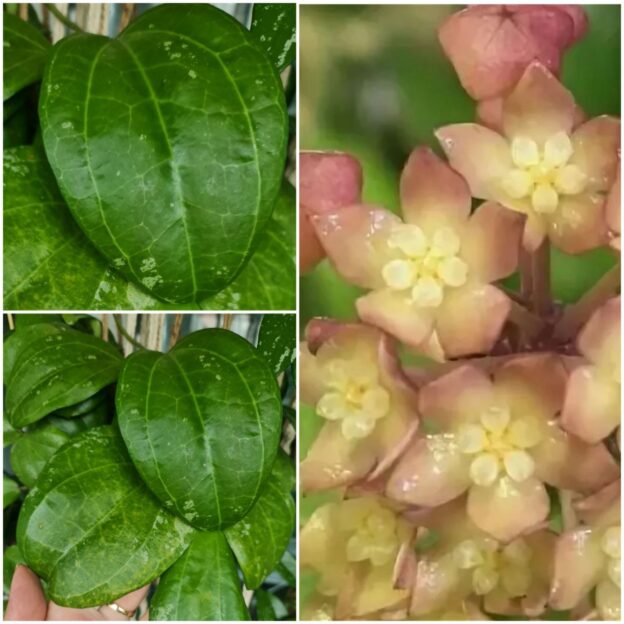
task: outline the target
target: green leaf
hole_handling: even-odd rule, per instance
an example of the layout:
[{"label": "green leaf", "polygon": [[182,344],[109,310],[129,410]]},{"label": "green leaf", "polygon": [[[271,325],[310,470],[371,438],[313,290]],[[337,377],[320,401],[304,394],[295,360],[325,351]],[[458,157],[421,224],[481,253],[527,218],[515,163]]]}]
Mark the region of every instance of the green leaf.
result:
[{"label": "green leaf", "polygon": [[16,475],[24,485],[30,488],[34,486],[37,478],[47,463],[60,447],[70,439],[69,435],[52,425],[46,425],[24,434],[12,445],[10,456],[11,466]]},{"label": "green leaf", "polygon": [[19,499],[20,495],[20,491],[19,486],[14,480],[7,476],[3,474],[3,509],[5,509],[14,502]]},{"label": "green leaf", "polygon": [[268,592],[263,590],[257,590],[254,594],[256,601],[256,606],[257,620],[262,621],[275,621],[278,619],[276,611],[273,605],[273,600],[274,596]]},{"label": "green leaf", "polygon": [[209,329],[192,333],[179,342],[168,354],[146,351],[136,352],[126,360],[117,385],[116,404],[119,426],[133,461],[148,486],[166,506],[200,529],[209,530],[224,528],[240,520],[252,507],[269,475],[277,452],[281,429],[281,410],[279,390],[271,370],[254,347],[235,333],[221,329]]},{"label": "green leaf", "polygon": [[56,414],[64,418],[73,418],[81,416],[93,411],[96,407],[106,399],[107,395],[106,390],[102,390],[80,402],[60,409],[56,411]]},{"label": "green leaf", "polygon": [[5,417],[3,417],[3,445],[5,448],[13,443],[23,435],[21,431],[14,429]]},{"label": "green leaf", "polygon": [[296,46],[296,3],[275,4],[269,3],[254,3],[251,27],[251,32],[259,42],[280,72],[295,60]]},{"label": "green leaf", "polygon": [[40,80],[42,76],[44,67],[51,48],[50,44],[35,27],[15,16],[5,12],[3,16],[4,23],[3,32],[4,57],[3,78],[4,83],[3,90],[3,99],[5,100],[18,92],[24,87]]},{"label": "green leaf", "polygon": [[202,309],[221,310],[294,310],[296,306],[296,223],[295,190],[289,183],[285,181],[271,219],[252,258],[241,273],[230,286],[215,296],[201,301]]},{"label": "green leaf", "polygon": [[250,34],[232,17],[208,4],[161,5],[142,13],[116,40],[81,33],[59,41],[44,75],[40,111],[44,145],[61,190],[75,218],[90,240],[127,278],[143,286],[156,297],[173,302],[201,301],[229,285],[251,256],[270,217],[283,175],[287,138],[287,117],[282,85],[272,63]]},{"label": "green leaf", "polygon": [[13,309],[139,309],[148,310],[165,308],[166,304],[159,302],[116,272],[87,239],[76,224],[59,191],[54,177],[44,155],[33,147],[18,147],[4,152],[4,306]]},{"label": "green leaf", "polygon": [[181,621],[218,621],[249,620],[249,614],[242,596],[241,586],[233,557],[222,532],[197,532],[188,549],[176,563],[163,574],[150,605],[150,619],[162,621],[176,620]]},{"label": "green leaf", "polygon": [[26,345],[19,350],[7,381],[5,408],[9,420],[14,427],[22,427],[37,421],[56,410],[85,400],[116,380],[122,363],[122,356],[113,345],[87,334],[72,329],[63,324],[39,324],[18,331],[5,341],[5,358],[13,360],[14,352],[11,341],[17,340]]},{"label": "green leaf", "polygon": [[3,583],[4,593],[8,595],[12,580],[15,569],[18,564],[24,564],[25,562],[17,545],[13,544],[4,550],[3,557]]},{"label": "green leaf", "polygon": [[293,426],[294,427],[296,427],[296,411],[292,408],[288,406],[283,406],[283,412],[284,418],[288,420]]},{"label": "green leaf", "polygon": [[36,485],[25,499],[18,521],[17,542],[30,568],[49,582],[49,597],[60,605],[80,608],[106,604],[156,578],[179,558],[191,539],[193,529],[166,511],[147,490],[133,467],[118,433],[110,426],[92,429],[75,437],[53,456],[40,475]]},{"label": "green leaf", "polygon": [[109,409],[108,401],[103,401],[92,411],[83,415],[69,419],[53,414],[45,419],[42,423],[49,423],[69,435],[72,436],[87,430],[87,429],[110,423],[111,419],[111,415]]},{"label": "green leaf", "polygon": [[295,506],[291,493],[295,479],[293,463],[281,450],[275,461],[271,475],[267,481],[259,498],[246,516],[235,525],[225,530],[225,534],[242,570],[246,587],[251,590],[259,587],[268,574],[278,565],[293,533],[295,524]]},{"label": "green leaf", "polygon": [[276,568],[276,570],[290,587],[296,587],[296,580],[297,568],[296,561],[292,554],[287,549],[283,555],[281,561]]},{"label": "green leaf", "polygon": [[281,373],[295,360],[296,352],[296,316],[292,314],[273,314],[263,316],[260,327],[258,341],[258,349],[270,365],[277,376]]}]

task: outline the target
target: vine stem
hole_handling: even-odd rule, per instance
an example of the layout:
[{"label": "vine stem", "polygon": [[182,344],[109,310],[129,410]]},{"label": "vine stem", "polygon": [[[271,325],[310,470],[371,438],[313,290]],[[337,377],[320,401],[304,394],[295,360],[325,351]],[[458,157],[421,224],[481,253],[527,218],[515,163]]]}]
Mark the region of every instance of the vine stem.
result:
[{"label": "vine stem", "polygon": [[589,319],[595,310],[618,293],[620,286],[620,262],[607,271],[593,287],[583,294],[579,300],[565,309],[555,329],[555,337],[560,340],[565,341],[574,337],[578,331]]},{"label": "vine stem", "polygon": [[129,334],[123,326],[120,319],[119,319],[118,315],[113,315],[113,318],[119,333],[133,345],[138,348],[145,349],[143,345]]},{"label": "vine stem", "polygon": [[45,3],[44,5],[57,20],[67,27],[77,32],[85,32],[83,29],[65,15],[52,3]]},{"label": "vine stem", "polygon": [[169,349],[173,348],[177,342],[180,334],[183,318],[183,314],[177,314],[174,319],[174,321],[170,336],[169,345]]},{"label": "vine stem", "polygon": [[508,321],[516,325],[521,331],[523,336],[529,340],[540,334],[546,327],[545,321],[539,316],[530,311],[525,307],[511,298],[511,306]]}]

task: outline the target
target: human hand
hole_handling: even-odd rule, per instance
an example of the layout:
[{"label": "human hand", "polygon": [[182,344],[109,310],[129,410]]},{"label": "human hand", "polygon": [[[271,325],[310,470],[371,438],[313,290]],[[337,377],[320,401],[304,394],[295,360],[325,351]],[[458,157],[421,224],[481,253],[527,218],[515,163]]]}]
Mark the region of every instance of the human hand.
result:
[{"label": "human hand", "polygon": [[[15,570],[11,584],[7,608],[4,618],[7,621],[91,621],[101,620],[114,621],[126,621],[132,618],[107,605],[96,608],[77,609],[60,606],[51,601],[47,602],[37,575],[26,566],[18,565]],[[146,595],[148,590],[148,585],[120,598],[113,603],[132,615]],[[141,619],[147,619],[145,614]]]}]

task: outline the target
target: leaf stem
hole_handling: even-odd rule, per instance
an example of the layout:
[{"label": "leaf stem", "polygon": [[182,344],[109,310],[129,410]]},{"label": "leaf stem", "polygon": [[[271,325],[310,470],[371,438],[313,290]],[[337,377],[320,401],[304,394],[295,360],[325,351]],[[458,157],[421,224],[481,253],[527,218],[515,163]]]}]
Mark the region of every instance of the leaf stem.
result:
[{"label": "leaf stem", "polygon": [[44,5],[56,19],[70,29],[79,32],[85,32],[83,29],[65,15],[52,3],[44,3]]},{"label": "leaf stem", "polygon": [[525,307],[512,299],[508,321],[514,324],[522,331],[522,335],[530,340],[540,334],[546,327],[546,322],[538,315],[530,311]]},{"label": "leaf stem", "polygon": [[567,306],[556,327],[554,335],[558,340],[567,341],[574,337],[582,326],[587,322],[595,310],[620,291],[620,263],[618,263],[604,274],[594,286],[583,294],[577,302],[571,305]]},{"label": "leaf stem", "polygon": [[551,312],[552,304],[550,270],[550,244],[547,238],[531,257],[532,285],[532,293],[533,311],[540,316],[546,316]]},{"label": "leaf stem", "polygon": [[182,313],[175,316],[173,325],[170,336],[169,345],[169,349],[173,348],[177,342],[180,334],[183,317]]},{"label": "leaf stem", "polygon": [[121,321],[118,316],[114,314],[113,316],[117,329],[122,336],[127,339],[130,343],[136,347],[141,349],[145,349],[145,347],[128,333],[121,323]]}]

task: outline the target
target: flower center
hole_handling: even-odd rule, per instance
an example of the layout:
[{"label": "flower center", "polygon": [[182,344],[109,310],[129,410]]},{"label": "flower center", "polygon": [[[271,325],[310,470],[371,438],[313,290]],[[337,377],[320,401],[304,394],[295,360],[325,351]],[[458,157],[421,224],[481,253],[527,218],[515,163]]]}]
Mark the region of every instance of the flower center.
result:
[{"label": "flower center", "polygon": [[410,301],[420,307],[437,307],[443,302],[444,287],[459,287],[467,282],[468,266],[458,255],[461,242],[455,231],[448,227],[438,229],[429,239],[417,225],[402,224],[394,227],[387,240],[387,245],[397,252],[399,256],[385,264],[382,270],[382,276],[388,288],[398,291],[410,291]]},{"label": "flower center", "polygon": [[535,141],[526,137],[515,137],[511,143],[511,156],[515,167],[502,180],[503,189],[511,198],[518,199],[530,197],[533,210],[540,214],[551,214],[558,208],[560,195],[575,195],[584,191],[587,183],[587,177],[579,167],[573,164],[568,164],[574,150],[569,136],[564,132],[560,132],[547,139],[541,151]]},{"label": "flower center", "polygon": [[621,566],[620,562],[621,550],[621,526],[610,526],[603,534],[601,541],[601,548],[603,552],[607,557],[607,573],[611,581],[619,588],[621,584]]},{"label": "flower center", "polygon": [[532,476],[535,466],[533,458],[526,450],[538,444],[543,439],[538,423],[530,417],[512,419],[509,410],[503,406],[493,406],[481,413],[479,423],[464,424],[457,431],[456,439],[460,452],[475,456],[470,466],[470,475],[473,482],[481,486],[488,486],[494,483],[503,471],[516,482],[521,482]]},{"label": "flower center", "polygon": [[348,440],[365,438],[373,431],[376,421],[388,413],[390,406],[390,394],[379,382],[379,371],[375,365],[362,359],[350,361],[335,358],[325,365],[328,391],[322,395],[316,406],[316,411],[320,416],[329,420],[341,420],[341,432]]},{"label": "flower center", "polygon": [[521,539],[517,539],[503,547],[495,540],[488,538],[483,538],[479,540],[466,540],[457,545],[452,551],[452,555],[455,565],[462,570],[470,571],[473,590],[477,595],[483,596],[499,588],[504,590],[509,596],[514,597],[526,594],[531,581],[531,575],[529,565],[532,554],[527,544]]},{"label": "flower center", "polygon": [[378,506],[363,518],[354,533],[347,542],[347,560],[354,562],[369,560],[375,566],[380,566],[386,564],[394,558],[398,550],[399,542],[396,533],[397,524],[395,515],[391,510]]}]

